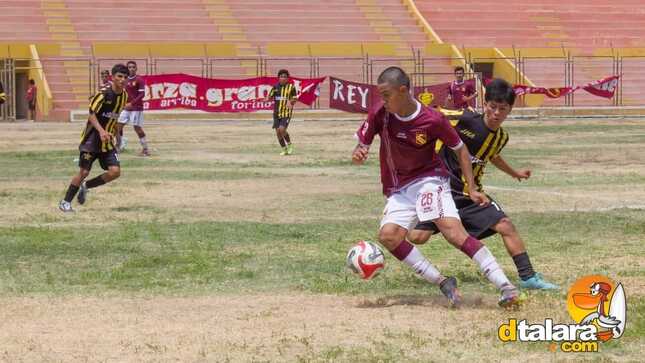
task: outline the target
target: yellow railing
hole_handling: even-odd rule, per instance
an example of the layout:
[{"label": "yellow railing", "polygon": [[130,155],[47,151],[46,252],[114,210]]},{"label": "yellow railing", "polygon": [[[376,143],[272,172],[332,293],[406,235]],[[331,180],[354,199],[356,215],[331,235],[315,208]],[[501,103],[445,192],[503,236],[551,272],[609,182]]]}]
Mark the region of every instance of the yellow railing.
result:
[{"label": "yellow railing", "polygon": [[42,116],[48,116],[53,106],[53,99],[51,91],[44,73],[36,45],[32,44],[29,47],[31,55],[31,61],[29,73],[29,78],[34,80],[39,91],[37,93],[37,108],[40,112]]}]

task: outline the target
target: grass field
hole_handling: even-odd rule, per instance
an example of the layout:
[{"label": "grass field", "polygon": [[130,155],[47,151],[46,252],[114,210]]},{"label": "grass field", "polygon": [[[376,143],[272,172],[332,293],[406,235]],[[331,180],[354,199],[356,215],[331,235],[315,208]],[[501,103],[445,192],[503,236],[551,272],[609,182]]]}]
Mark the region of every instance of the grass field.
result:
[{"label": "grass field", "polygon": [[[79,124],[0,124],[0,318],[0,359],[7,361],[304,361],[398,362],[456,361],[642,361],[645,351],[645,138],[645,122],[618,120],[572,121],[508,122],[511,139],[503,155],[514,166],[532,168],[533,178],[520,183],[490,167],[484,180],[488,190],[512,217],[528,245],[535,268],[564,288],[558,293],[532,293],[520,311],[504,311],[496,307],[497,292],[482,277],[473,263],[438,236],[421,249],[445,274],[458,276],[467,303],[461,310],[450,310],[438,291],[387,254],[385,273],[368,283],[346,273],[343,262],[348,248],[358,239],[374,239],[384,203],[379,184],[377,153],[361,168],[349,164],[356,122],[296,122],[290,127],[296,155],[281,158],[268,122],[171,122],[146,126],[154,157],[135,157],[135,135],[128,129],[131,149],[122,156],[122,178],[90,192],[86,206],[74,205],[78,212],[64,216],[57,208],[76,166]],[[550,352],[548,343],[501,343],[497,338],[497,327],[512,317],[538,323],[552,317],[556,322],[571,323],[566,308],[566,289],[577,277],[602,273],[624,284],[627,296],[628,318],[625,336],[601,346],[599,353]],[[517,281],[516,269],[498,237],[485,240],[513,281]]]}]

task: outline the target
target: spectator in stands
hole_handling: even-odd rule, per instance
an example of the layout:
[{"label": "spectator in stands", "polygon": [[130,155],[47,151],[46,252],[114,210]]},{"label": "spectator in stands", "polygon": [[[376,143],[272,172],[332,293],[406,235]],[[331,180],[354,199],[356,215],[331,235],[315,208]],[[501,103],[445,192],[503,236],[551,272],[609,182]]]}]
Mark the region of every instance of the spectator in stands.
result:
[{"label": "spectator in stands", "polygon": [[26,93],[26,99],[28,103],[28,108],[29,112],[28,119],[31,120],[35,120],[36,118],[37,91],[37,88],[33,79],[29,79],[29,87]]},{"label": "spectator in stands", "polygon": [[[473,83],[464,81],[465,71],[463,67],[459,66],[454,69],[455,80],[451,82],[448,91],[448,95],[446,103],[448,108],[461,109],[466,109],[472,105],[472,100],[478,96]],[[450,107],[450,103],[452,103],[452,107]]]}]

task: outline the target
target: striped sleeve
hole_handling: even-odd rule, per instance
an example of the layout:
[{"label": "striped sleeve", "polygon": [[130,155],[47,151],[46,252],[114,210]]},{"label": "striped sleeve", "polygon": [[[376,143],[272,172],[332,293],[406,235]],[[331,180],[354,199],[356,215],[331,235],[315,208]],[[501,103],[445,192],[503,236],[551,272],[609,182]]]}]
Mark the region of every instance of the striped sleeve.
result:
[{"label": "striped sleeve", "polygon": [[269,97],[274,97],[275,95],[276,90],[275,87],[272,87],[272,88],[269,93],[268,96]]},{"label": "striped sleeve", "polygon": [[496,158],[494,157],[500,156],[499,155],[504,147],[505,147],[509,139],[509,135],[506,131],[502,129],[502,132],[500,144],[496,150],[495,149],[495,154],[490,158]]},{"label": "striped sleeve", "polygon": [[98,92],[91,100],[90,102],[89,111],[92,115],[98,113],[104,102],[105,98],[104,94],[102,92]]},{"label": "striped sleeve", "polygon": [[289,98],[291,100],[295,100],[297,98],[297,94],[295,86],[292,84],[290,89]]}]

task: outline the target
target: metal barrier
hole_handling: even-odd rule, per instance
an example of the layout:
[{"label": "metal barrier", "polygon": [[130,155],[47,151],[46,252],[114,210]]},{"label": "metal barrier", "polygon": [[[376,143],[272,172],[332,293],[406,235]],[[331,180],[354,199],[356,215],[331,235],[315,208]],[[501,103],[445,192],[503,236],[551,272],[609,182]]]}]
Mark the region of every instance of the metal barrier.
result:
[{"label": "metal barrier", "polygon": [[15,104],[16,106],[15,77],[15,66],[14,59],[0,59],[0,82],[2,83],[6,97],[6,102],[0,106],[0,120],[16,120],[16,111]]},{"label": "metal barrier", "polygon": [[[513,64],[515,73],[507,76],[511,82],[522,83],[525,77],[534,81],[536,86],[551,87],[572,87],[612,75],[621,75],[615,97],[609,101],[580,91],[557,99],[545,98],[544,105],[574,106],[585,105],[645,105],[645,97],[639,88],[645,79],[645,57],[589,56],[572,56],[566,53],[561,57],[526,57],[518,53],[515,57],[479,58],[467,54],[465,58],[439,57],[423,57],[419,50],[410,57],[241,57],[215,58],[120,58],[62,57],[41,59],[43,69],[50,74],[64,75],[51,80],[50,84],[57,107],[64,108],[97,92],[101,69],[110,69],[116,63],[125,63],[130,60],[136,61],[141,74],[173,73],[180,72],[209,78],[234,79],[276,75],[278,69],[286,68],[296,77],[317,77],[329,75],[353,81],[374,84],[380,71],[395,64],[414,76],[413,84],[442,83],[454,80],[452,70],[455,64],[472,64],[504,60]],[[0,119],[16,119],[15,81],[16,63],[11,59],[0,59],[0,77],[9,99],[0,109]],[[321,87],[321,95],[313,108],[325,107],[328,96],[328,87]],[[60,94],[73,94],[66,103],[61,101]]]},{"label": "metal barrier", "polygon": [[[616,64],[617,60],[614,56],[572,56],[570,64],[570,74],[571,86],[576,86],[576,83],[584,84],[594,80],[600,79],[606,76],[617,75],[617,70],[620,66]],[[610,100],[592,95],[586,92],[576,92],[571,95],[571,106],[584,104],[590,106],[608,106],[612,105],[616,106],[620,105],[619,98],[615,97]]]}]

